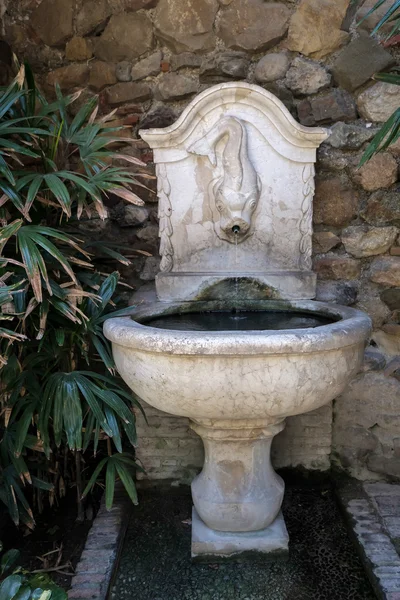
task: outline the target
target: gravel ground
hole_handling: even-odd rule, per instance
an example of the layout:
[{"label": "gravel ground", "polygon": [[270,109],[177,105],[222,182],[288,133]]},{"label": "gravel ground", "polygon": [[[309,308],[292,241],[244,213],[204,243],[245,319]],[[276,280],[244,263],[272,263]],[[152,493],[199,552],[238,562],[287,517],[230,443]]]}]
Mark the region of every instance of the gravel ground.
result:
[{"label": "gravel ground", "polygon": [[329,487],[298,485],[287,487],[283,510],[290,537],[290,559],[286,562],[250,562],[207,565],[193,564],[190,559],[190,546],[191,528],[187,521],[191,515],[192,504],[190,495],[177,491],[143,492],[140,501],[140,506],[134,509],[123,548],[119,569],[110,598],[116,600],[374,600],[374,595],[352,543],[349,538],[332,491]]}]

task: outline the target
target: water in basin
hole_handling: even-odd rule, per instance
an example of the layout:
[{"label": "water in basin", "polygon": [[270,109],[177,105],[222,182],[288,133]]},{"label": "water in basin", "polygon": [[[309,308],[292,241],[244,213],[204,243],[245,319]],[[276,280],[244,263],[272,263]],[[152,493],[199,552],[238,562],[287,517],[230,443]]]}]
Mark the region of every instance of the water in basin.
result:
[{"label": "water in basin", "polygon": [[313,328],[330,324],[336,320],[334,318],[319,314],[314,314],[305,312],[263,311],[216,311],[214,312],[200,312],[166,315],[146,320],[144,324],[161,329],[187,331],[256,331],[279,330]]}]

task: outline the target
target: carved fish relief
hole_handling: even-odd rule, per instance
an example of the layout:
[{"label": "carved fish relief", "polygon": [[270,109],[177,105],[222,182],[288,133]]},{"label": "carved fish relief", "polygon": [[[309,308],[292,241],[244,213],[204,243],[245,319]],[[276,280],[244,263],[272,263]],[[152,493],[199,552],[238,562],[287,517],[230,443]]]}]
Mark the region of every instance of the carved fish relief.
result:
[{"label": "carved fish relief", "polygon": [[[201,138],[188,148],[188,152],[202,156],[206,156],[215,168],[222,166],[222,175],[215,178],[211,183],[210,190],[211,200],[214,204],[216,211],[212,212],[218,216],[214,221],[214,227],[217,234],[220,238],[230,242],[242,242],[250,233],[253,214],[257,207],[261,192],[261,181],[248,155],[247,136],[246,128],[240,120],[234,117],[229,116],[221,119]],[[222,140],[223,145],[221,166],[218,163],[217,147]]]}]

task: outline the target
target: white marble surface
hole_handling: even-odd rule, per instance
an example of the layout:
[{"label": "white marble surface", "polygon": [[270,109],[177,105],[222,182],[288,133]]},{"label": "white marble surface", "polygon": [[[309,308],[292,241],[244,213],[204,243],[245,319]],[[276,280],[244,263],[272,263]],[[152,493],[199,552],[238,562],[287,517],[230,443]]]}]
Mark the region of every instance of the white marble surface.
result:
[{"label": "white marble surface", "polygon": [[233,533],[216,531],[206,526],[197,513],[196,509],[193,509],[192,518],[192,541],[191,550],[193,559],[207,560],[217,562],[227,560],[246,558],[249,553],[254,557],[256,553],[261,555],[264,559],[268,555],[279,558],[288,556],[289,537],[283,516],[281,512],[270,526],[260,531],[247,533]]},{"label": "white marble surface", "polygon": [[[272,438],[283,429],[285,417],[313,410],[329,402],[342,392],[350,379],[359,371],[363,358],[365,341],[370,331],[370,320],[367,315],[354,309],[310,301],[285,302],[285,310],[303,310],[332,317],[335,322],[312,329],[273,331],[182,331],[155,328],[139,322],[147,317],[179,311],[179,305],[160,302],[136,311],[133,318],[109,319],[105,324],[105,334],[113,343],[113,353],[117,369],[125,381],[138,396],[153,406],[171,414],[190,417],[193,429],[202,437],[205,447],[205,463],[202,473],[192,482],[192,494],[196,509],[208,527],[217,531],[245,532],[268,528],[279,512],[284,490],[282,482],[271,467],[270,450]],[[219,303],[205,302],[180,304],[180,310],[197,312],[216,309]],[[280,303],[259,303],[258,308],[277,308]]]},{"label": "white marble surface", "polygon": [[[314,163],[316,159],[316,149],[328,134],[325,129],[304,127],[296,122],[282,103],[272,94],[260,87],[242,82],[220,84],[206,90],[192,101],[175,124],[165,129],[141,130],[140,135],[154,149],[154,159],[157,165],[160,225],[161,272],[156,281],[158,296],[163,301],[196,299],[196,292],[203,292],[208,275],[231,277],[236,274],[258,277],[275,276],[276,297],[313,298],[315,293],[315,280],[311,276],[312,199],[314,192]],[[289,279],[289,284],[279,287],[279,274]],[[241,229],[236,238],[231,230],[236,225]]]},{"label": "white marble surface", "polygon": [[[315,277],[311,269],[312,206],[316,149],[328,134],[324,129],[309,129],[298,124],[280,101],[264,89],[237,81],[212,87],[195,98],[172,127],[140,133],[153,149],[158,178],[161,268],[155,284],[160,301],[134,312],[132,317],[105,321],[104,332],[113,345],[113,354],[118,371],[130,388],[150,405],[171,414],[189,417],[205,445],[205,465],[192,485],[193,501],[203,522],[196,521],[193,533],[193,554],[239,553],[246,550],[268,551],[273,524],[280,510],[284,491],[283,483],[270,464],[270,449],[273,436],[283,429],[286,417],[314,410],[337,397],[361,366],[371,324],[368,316],[358,310],[306,300],[315,295]],[[232,309],[302,311],[331,317],[331,323],[314,328],[256,331],[180,331],[156,328],[146,323],[146,318],[181,312],[198,312]],[[278,547],[288,547],[284,530],[278,527]]]}]

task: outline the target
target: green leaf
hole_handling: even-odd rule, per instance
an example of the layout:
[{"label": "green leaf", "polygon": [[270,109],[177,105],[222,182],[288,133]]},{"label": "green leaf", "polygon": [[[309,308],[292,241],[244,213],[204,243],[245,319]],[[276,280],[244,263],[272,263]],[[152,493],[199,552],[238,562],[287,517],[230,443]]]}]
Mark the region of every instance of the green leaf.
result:
[{"label": "green leaf", "polygon": [[39,573],[29,577],[28,581],[31,587],[36,590],[36,589],[41,590],[41,593],[45,592],[51,592],[51,600],[67,600],[67,594],[64,590],[57,586],[48,574],[44,573]]},{"label": "green leaf", "polygon": [[55,331],[55,335],[58,346],[62,347],[64,345],[65,339],[65,330],[60,328]]},{"label": "green leaf", "polygon": [[62,209],[68,217],[71,216],[71,200],[70,195],[67,188],[61,179],[55,174],[47,174],[44,178],[49,189],[55,197],[60,204]]},{"label": "green leaf", "polygon": [[136,488],[132,475],[129,469],[124,465],[119,463],[121,461],[116,461],[115,465],[119,476],[133,504],[136,505],[138,504],[138,500]]},{"label": "green leaf", "polygon": [[17,457],[19,457],[25,444],[25,442],[29,428],[32,422],[33,417],[36,407],[36,402],[32,402],[24,411],[22,415],[18,420],[15,438],[15,453]]},{"label": "green leaf", "polygon": [[[389,21],[393,14],[399,10],[400,6],[400,0],[396,0],[393,4],[386,12],[374,28],[371,33],[371,35],[373,35],[378,32],[387,21]],[[377,4],[374,8],[378,8]],[[379,5],[383,4],[382,3],[381,1]]]},{"label": "green leaf", "polygon": [[83,105],[74,118],[69,129],[69,135],[72,136],[81,128],[88,119],[98,103],[98,99],[95,95],[94,97],[90,98],[87,103]]},{"label": "green leaf", "polygon": [[51,482],[47,482],[40,479],[34,476],[32,476],[32,484],[35,488],[40,489],[46,491],[50,491],[54,490],[54,486]]},{"label": "green leaf", "polygon": [[42,175],[38,175],[32,180],[27,193],[26,199],[26,203],[25,208],[26,212],[29,212],[30,208],[31,208],[32,204],[36,198],[38,192],[43,181],[43,177]]},{"label": "green leaf", "polygon": [[0,244],[4,244],[11,237],[16,234],[23,224],[23,220],[21,219],[16,219],[18,220],[12,222],[5,226],[0,228]]},{"label": "green leaf", "polygon": [[122,452],[122,445],[119,427],[115,414],[107,405],[104,409],[105,413],[109,426],[112,431],[112,438],[118,452]]},{"label": "green leaf", "polygon": [[92,391],[93,387],[90,381],[84,377],[79,374],[75,373],[75,378],[76,382],[90,409],[94,414],[99,424],[104,431],[107,435],[112,436],[112,432],[108,425],[104,414],[96,396]]},{"label": "green leaf", "polygon": [[96,335],[92,335],[91,340],[95,348],[104,364],[108,370],[113,374],[115,367],[114,361],[106,345],[102,343],[100,339]]},{"label": "green leaf", "polygon": [[382,81],[387,83],[396,85],[400,86],[400,74],[396,73],[389,73],[381,72],[383,73],[378,73],[374,75],[373,79],[378,81]]},{"label": "green leaf", "polygon": [[76,450],[80,451],[82,448],[82,406],[77,385],[73,378],[67,375],[64,379],[64,384],[62,393],[64,426],[67,437],[67,440],[70,450]]},{"label": "green leaf", "polygon": [[95,425],[95,417],[93,413],[89,412],[87,420],[85,425],[85,429],[83,443],[83,452],[87,452],[86,451],[90,443]]},{"label": "green leaf", "polygon": [[35,116],[36,104],[37,92],[35,80],[33,72],[29,63],[24,62],[25,74],[25,79],[27,87],[28,93],[27,112],[27,116],[31,117]]},{"label": "green leaf", "polygon": [[106,471],[106,489],[105,493],[106,507],[107,510],[111,510],[113,503],[114,499],[115,481],[115,465],[109,458]]},{"label": "green leaf", "polygon": [[20,554],[19,550],[15,549],[11,549],[4,553],[2,557],[1,556],[0,567],[1,575],[4,575],[4,573],[11,569],[20,558]]},{"label": "green leaf", "polygon": [[374,137],[368,146],[363,155],[360,162],[359,167],[363,166],[373,156],[382,150],[386,149],[391,144],[397,140],[400,129],[400,108],[398,108],[391,116]]},{"label": "green leaf", "polygon": [[31,600],[31,595],[32,591],[30,586],[26,585],[23,585],[19,590],[12,600]]},{"label": "green leaf", "polygon": [[71,243],[71,240],[63,234],[49,227],[39,226],[27,225],[20,228],[17,232],[18,247],[29,279],[36,299],[39,303],[43,300],[40,274],[45,281],[50,293],[51,289],[45,262],[40,250],[40,247],[53,257],[63,268],[66,273],[70,276],[71,280],[77,283],[74,272],[65,256],[47,237],[50,237]]},{"label": "green leaf", "polygon": [[52,597],[52,592],[49,590],[43,590],[40,588],[38,588],[32,592],[32,600],[50,600]]},{"label": "green leaf", "polygon": [[3,581],[0,587],[0,600],[12,600],[20,588],[22,583],[22,577],[19,575],[10,575]]},{"label": "green leaf", "polygon": [[87,495],[93,488],[102,470],[106,464],[108,460],[108,456],[100,461],[93,473],[84,491],[83,490],[82,498],[85,498]]}]

